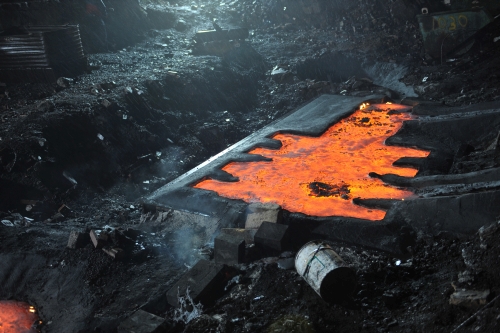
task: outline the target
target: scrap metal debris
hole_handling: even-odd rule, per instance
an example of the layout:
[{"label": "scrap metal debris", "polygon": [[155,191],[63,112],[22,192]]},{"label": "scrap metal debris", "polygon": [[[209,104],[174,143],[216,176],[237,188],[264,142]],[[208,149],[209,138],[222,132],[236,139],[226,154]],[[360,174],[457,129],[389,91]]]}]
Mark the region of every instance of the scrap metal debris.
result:
[{"label": "scrap metal debris", "polygon": [[0,80],[7,82],[55,82],[59,76],[75,76],[83,73],[87,65],[87,60],[84,55],[78,26],[67,25],[63,26],[29,26],[11,33],[3,32],[0,36]]}]

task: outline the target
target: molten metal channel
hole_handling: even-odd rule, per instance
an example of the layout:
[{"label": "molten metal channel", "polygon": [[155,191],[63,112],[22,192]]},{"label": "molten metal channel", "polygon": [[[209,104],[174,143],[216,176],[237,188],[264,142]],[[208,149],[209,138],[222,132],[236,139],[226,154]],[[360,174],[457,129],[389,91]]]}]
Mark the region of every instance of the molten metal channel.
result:
[{"label": "molten metal channel", "polygon": [[407,106],[395,104],[365,105],[348,117],[335,124],[319,137],[312,137],[281,133],[275,134],[272,138],[282,142],[282,147],[278,150],[255,148],[248,154],[258,154],[270,159],[270,162],[232,162],[224,166],[223,170],[238,178],[238,182],[224,182],[205,178],[193,187],[214,191],[222,196],[247,202],[271,202],[279,204],[287,211],[322,217],[331,216],[341,216],[365,219],[374,221],[384,219],[385,211],[358,206],[352,202],[352,198],[403,199],[413,197],[413,192],[389,186],[378,179],[368,177],[369,172],[384,174],[390,173],[407,177],[414,177],[418,170],[410,168],[393,166],[393,162],[403,157],[427,157],[430,152],[417,149],[384,145],[385,140],[396,133],[401,127],[404,121],[413,119]]},{"label": "molten metal channel", "polygon": [[26,303],[14,301],[0,301],[0,333],[35,333],[36,331],[33,326],[39,319],[34,308]]}]

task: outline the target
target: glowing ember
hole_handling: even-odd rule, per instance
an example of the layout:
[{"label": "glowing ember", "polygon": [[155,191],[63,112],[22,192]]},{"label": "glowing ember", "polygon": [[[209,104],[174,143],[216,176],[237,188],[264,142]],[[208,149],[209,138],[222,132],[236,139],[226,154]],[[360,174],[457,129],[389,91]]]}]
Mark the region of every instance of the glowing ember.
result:
[{"label": "glowing ember", "polygon": [[239,178],[239,182],[224,182],[208,179],[195,184],[196,188],[216,191],[219,195],[234,199],[241,199],[247,202],[273,202],[292,212],[298,212],[314,216],[342,216],[376,220],[384,219],[385,212],[380,210],[372,210],[353,204],[351,198],[370,198],[401,199],[413,196],[412,192],[392,187],[368,176],[371,171],[381,174],[391,173],[412,178],[418,172],[414,169],[394,167],[392,163],[402,157],[427,157],[429,152],[410,148],[388,146],[384,144],[385,139],[397,132],[405,120],[412,119],[411,115],[402,111],[407,111],[408,107],[396,104],[387,105],[383,104],[372,105],[364,104],[360,110],[332,126],[321,137],[311,137],[287,134],[277,134],[272,137],[282,142],[282,148],[278,150],[259,148],[253,149],[249,154],[259,154],[273,160],[269,162],[232,162],[223,167],[223,170]]},{"label": "glowing ember", "polygon": [[13,301],[0,301],[0,333],[33,333],[37,331],[32,327],[39,319],[35,312],[36,312],[35,308],[25,303]]}]

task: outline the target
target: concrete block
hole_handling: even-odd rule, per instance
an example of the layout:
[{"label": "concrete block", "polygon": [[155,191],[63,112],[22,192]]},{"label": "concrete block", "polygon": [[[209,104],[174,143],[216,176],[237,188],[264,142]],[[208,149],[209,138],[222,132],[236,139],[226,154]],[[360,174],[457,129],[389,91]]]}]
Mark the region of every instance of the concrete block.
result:
[{"label": "concrete block", "polygon": [[280,224],[267,222],[263,222],[256,234],[254,239],[255,241],[255,245],[265,251],[269,251],[269,254],[278,254],[288,249],[289,243],[289,239],[288,226]]},{"label": "concrete block", "polygon": [[104,250],[103,251],[114,259],[116,260],[120,260],[123,259],[124,255],[124,251],[120,248],[114,248],[106,247],[102,249]]},{"label": "concrete block", "polygon": [[254,244],[254,237],[257,231],[257,229],[253,229],[231,228],[222,228],[221,230],[221,234],[224,234],[229,235],[235,238],[242,239],[244,240],[246,245],[253,244]]},{"label": "concrete block", "polygon": [[94,244],[95,248],[102,248],[107,242],[109,237],[107,233],[103,231],[97,230],[91,230],[89,234],[92,242]]},{"label": "concrete block", "polygon": [[72,249],[76,249],[84,247],[89,243],[89,236],[86,234],[73,230],[73,232],[72,230],[68,239],[67,247]]},{"label": "concrete block", "polygon": [[232,265],[238,264],[244,262],[245,252],[245,242],[243,239],[226,234],[222,233],[215,238],[214,243],[214,260],[218,263]]},{"label": "concrete block", "polygon": [[63,205],[59,207],[58,212],[59,213],[63,215],[64,217],[68,217],[72,215],[73,213],[69,207],[67,205],[63,204]]},{"label": "concrete block", "polygon": [[164,332],[163,325],[165,319],[161,317],[155,315],[142,310],[138,310],[128,318],[119,325],[117,331],[119,333],[157,333]]},{"label": "concrete block", "polygon": [[227,279],[225,275],[226,265],[214,263],[206,260],[201,260],[181,277],[179,281],[167,292],[167,301],[171,306],[178,307],[178,291],[180,296],[185,296],[187,288],[189,287],[190,294],[189,294],[195,303],[201,302],[203,305],[209,304],[215,301],[223,290]]},{"label": "concrete block", "polygon": [[272,203],[253,203],[248,206],[247,211],[247,215],[245,225],[245,229],[258,229],[263,222],[281,223],[282,217],[282,210],[280,206],[276,204]]}]

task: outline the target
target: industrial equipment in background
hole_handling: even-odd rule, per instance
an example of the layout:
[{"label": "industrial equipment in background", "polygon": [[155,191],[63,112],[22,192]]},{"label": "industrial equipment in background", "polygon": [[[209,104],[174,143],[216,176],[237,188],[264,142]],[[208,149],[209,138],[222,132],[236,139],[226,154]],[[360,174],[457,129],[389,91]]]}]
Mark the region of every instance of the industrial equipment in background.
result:
[{"label": "industrial equipment in background", "polygon": [[418,1],[422,6],[422,14],[417,15],[420,30],[423,37],[424,47],[428,55],[443,62],[444,58],[448,56],[461,56],[471,49],[475,42],[475,37],[477,33],[494,21],[500,12],[500,2],[496,0],[441,0],[439,1]]},{"label": "industrial equipment in background", "polygon": [[58,77],[73,77],[82,74],[87,66],[87,59],[84,54],[78,25],[67,25],[65,26],[29,26],[8,31],[0,34],[0,81],[13,83],[24,82],[55,82]]}]

